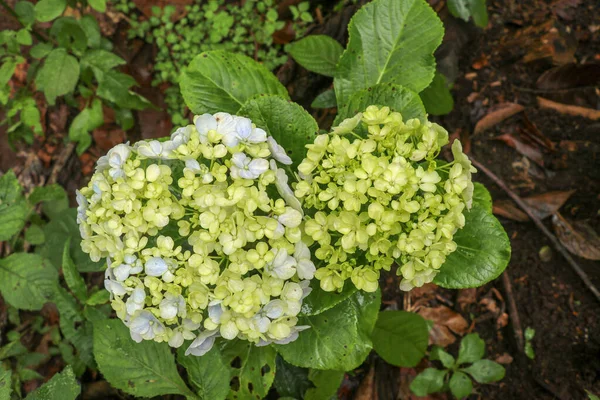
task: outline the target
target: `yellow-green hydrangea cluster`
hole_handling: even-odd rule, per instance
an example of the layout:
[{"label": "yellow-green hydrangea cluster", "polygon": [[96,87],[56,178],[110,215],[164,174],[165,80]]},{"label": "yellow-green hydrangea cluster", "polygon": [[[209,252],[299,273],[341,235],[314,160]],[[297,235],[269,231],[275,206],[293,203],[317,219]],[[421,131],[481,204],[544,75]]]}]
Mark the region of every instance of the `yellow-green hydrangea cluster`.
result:
[{"label": "yellow-green hydrangea cluster", "polygon": [[218,113],[196,116],[194,124],[179,129],[166,141],[142,141],[133,145],[119,144],[100,159],[90,183],[78,193],[78,217],[82,238],[82,248],[94,260],[107,259],[105,286],[111,293],[112,307],[129,328],[134,340],[167,341],[172,347],[180,347],[186,339],[193,341],[185,354],[202,355],[209,351],[218,336],[231,340],[238,338],[262,345],[273,342],[284,344],[296,339],[303,326],[297,326],[297,317],[316,269],[307,246],[301,240],[302,208],[287,182],[287,175],[279,164],[292,164],[282,146],[246,118]]},{"label": "yellow-green hydrangea cluster", "polygon": [[473,187],[471,175],[475,170],[463,152],[460,142],[456,139],[452,146],[454,162],[444,163],[436,159],[442,146],[448,143],[448,132],[437,124],[414,119],[403,121],[401,114],[384,107],[369,106],[366,111],[344,121],[329,134],[319,135],[312,144],[307,145],[308,154],[299,167],[301,179],[295,188],[295,195],[303,200],[307,214],[304,231],[314,242],[314,252],[319,267],[315,275],[324,291],[341,290],[349,277],[357,288],[371,292],[377,290],[380,270],[389,270],[395,261],[398,265],[398,274],[402,276],[400,288],[406,291],[432,281],[448,255],[457,248],[452,235],[466,223],[462,211],[471,206]]}]

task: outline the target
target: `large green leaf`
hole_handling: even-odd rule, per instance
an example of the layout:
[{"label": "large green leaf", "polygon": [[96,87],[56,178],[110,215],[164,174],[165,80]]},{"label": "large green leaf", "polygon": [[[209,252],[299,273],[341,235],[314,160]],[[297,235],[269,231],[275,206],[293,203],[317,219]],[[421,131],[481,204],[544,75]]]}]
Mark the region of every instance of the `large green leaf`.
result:
[{"label": "large green leaf", "polygon": [[418,396],[425,396],[428,394],[435,393],[441,391],[444,384],[444,379],[447,372],[446,370],[438,370],[434,368],[427,368],[416,377],[411,383],[410,388],[412,392]]},{"label": "large green leaf", "polygon": [[454,106],[454,100],[447,83],[446,77],[437,71],[430,85],[422,91],[420,95],[428,114],[435,115],[444,115],[450,113]]},{"label": "large green leaf", "polygon": [[70,246],[71,238],[68,238],[63,249],[62,264],[63,276],[69,288],[76,298],[83,302],[84,302],[88,299],[87,288],[85,282],[79,273],[70,255]]},{"label": "large green leaf", "polygon": [[334,122],[334,126],[339,125],[344,119],[352,117],[358,113],[365,111],[369,105],[388,106],[392,111],[401,112],[404,121],[414,118],[418,118],[424,120],[426,116],[426,112],[422,102],[418,94],[411,90],[395,84],[387,83],[382,83],[366,89],[355,92],[349,99],[346,104],[338,109],[338,114]]},{"label": "large green leaf", "polygon": [[311,369],[309,373],[309,378],[313,383],[316,386],[307,390],[304,397],[304,400],[326,400],[337,399],[336,393],[344,377],[344,371],[320,370]]},{"label": "large green leaf", "polygon": [[297,167],[306,154],[305,145],[313,142],[318,130],[318,125],[312,116],[302,107],[279,96],[273,95],[268,96],[258,96],[251,99],[246,102],[239,111],[238,114],[246,116],[252,120],[254,124],[263,129],[271,136],[282,146],[293,161],[292,168]]},{"label": "large green leaf", "polygon": [[492,213],[493,203],[491,195],[485,186],[481,183],[475,182],[474,184],[473,203],[478,206],[484,208],[488,213]]},{"label": "large green leaf", "polygon": [[80,69],[79,64],[76,58],[68,54],[66,50],[62,48],[53,49],[46,59],[44,65],[39,72],[36,79],[36,83],[39,89],[43,90],[47,100],[50,105],[54,105],[56,97],[64,95],[73,91],[79,79]]},{"label": "large green leaf", "polygon": [[85,52],[81,59],[81,63],[82,67],[86,68],[88,67],[93,68],[97,68],[98,70],[106,72],[114,67],[125,64],[125,60],[113,53],[109,51],[101,49],[93,49]]},{"label": "large green leaf", "polygon": [[56,270],[49,262],[38,255],[26,253],[15,253],[5,258],[0,259],[0,292],[7,302],[16,308],[28,310],[40,310],[46,302],[50,300],[58,283],[58,274]]},{"label": "large green leaf", "polygon": [[187,105],[194,114],[225,112],[235,114],[248,99],[260,94],[272,94],[279,95],[285,98],[289,98],[286,88],[282,85],[272,73],[262,65],[248,57],[240,54],[229,53],[224,51],[209,51],[196,56],[183,72],[180,79],[181,92]]},{"label": "large green leaf", "polygon": [[67,195],[63,187],[58,184],[51,184],[46,186],[41,186],[35,187],[28,197],[28,200],[31,205],[35,205],[39,203],[63,199],[67,197]]},{"label": "large green leaf", "polygon": [[177,356],[178,363],[184,367],[187,371],[189,383],[193,386],[196,392],[201,399],[219,400],[225,399],[230,389],[230,379],[229,374],[223,372],[228,370],[222,359],[218,348],[214,347],[207,353],[200,357],[190,355],[186,357],[185,352],[186,347],[183,346],[178,349]]},{"label": "large green leaf", "polygon": [[442,41],[444,30],[441,21],[425,0],[375,0],[361,8],[352,19],[349,26],[349,40],[348,45],[338,64],[334,83],[338,106],[344,105],[355,92],[380,83],[396,83],[418,92],[426,88],[432,80],[435,72],[435,60],[433,54]]},{"label": "large green leaf", "polygon": [[276,352],[271,346],[257,347],[250,342],[239,340],[232,341],[223,341],[221,345],[221,351],[224,363],[229,367],[232,386],[227,399],[247,399],[262,398],[266,396],[274,380],[276,372]]},{"label": "large green leaf", "polygon": [[412,367],[416,366],[425,354],[427,349],[429,336],[429,330],[426,322],[420,315],[404,311],[385,311],[380,312],[374,329],[372,334],[373,346],[376,352],[387,362],[393,365],[404,367]]},{"label": "large green leaf", "polygon": [[168,394],[180,394],[194,399],[198,397],[185,385],[178,373],[174,357],[166,343],[159,343],[152,341],[143,341],[137,344],[131,339],[129,331],[122,321],[114,319],[101,321],[94,324],[94,355],[100,371],[112,386],[134,396],[147,397],[153,397]]},{"label": "large green leaf", "polygon": [[304,300],[302,305],[301,314],[305,316],[316,315],[328,310],[345,300],[357,291],[356,287],[350,284],[344,285],[342,292],[327,292],[321,289],[317,280],[312,280],[310,284],[312,291]]},{"label": "large green leaf", "polygon": [[91,107],[84,108],[74,119],[69,128],[69,138],[71,141],[78,142],[77,149],[77,154],[82,154],[92,143],[90,132],[104,124],[102,103],[100,99],[95,99],[92,103]]},{"label": "large green leaf", "polygon": [[75,400],[82,390],[76,379],[72,367],[68,365],[61,373],[57,373],[47,382],[42,386],[31,393],[26,398],[26,400]]},{"label": "large green leaf", "polygon": [[81,250],[81,238],[76,218],[76,209],[72,208],[68,208],[53,216],[50,222],[43,227],[46,240],[43,246],[39,246],[36,250],[44,257],[49,259],[57,269],[62,263],[62,256],[65,243],[71,237],[70,250],[70,255],[77,268],[81,272],[94,272],[104,270],[105,261],[93,262],[88,255]]},{"label": "large green leaf", "polygon": [[457,361],[457,365],[460,365],[464,363],[472,363],[481,359],[482,359],[485,353],[485,342],[481,339],[477,333],[472,333],[465,336],[461,341],[459,353]]},{"label": "large green leaf", "polygon": [[22,189],[13,171],[10,170],[0,178],[0,241],[4,241],[8,240],[14,235],[20,232],[24,225],[31,208],[23,198],[22,193]]},{"label": "large green leaf", "polygon": [[323,35],[310,35],[288,45],[287,50],[296,62],[308,70],[313,72],[332,77],[336,74],[336,66],[342,54],[344,49],[336,40],[329,36]]},{"label": "large green leaf", "polygon": [[464,373],[459,371],[455,371],[449,381],[449,387],[454,397],[458,399],[462,399],[470,395],[473,389],[472,380]]},{"label": "large green leaf", "polygon": [[12,371],[9,369],[5,369],[0,363],[0,400],[10,400],[12,391],[11,387],[11,383]]},{"label": "large green leaf", "polygon": [[510,260],[511,252],[510,241],[500,222],[486,209],[474,203],[472,210],[466,212],[466,226],[455,233],[454,240],[457,244],[457,249],[448,256],[434,280],[435,283],[443,287],[456,289],[461,288],[479,287],[498,277],[504,270]]},{"label": "large green leaf", "polygon": [[478,383],[489,383],[493,382],[498,381],[504,378],[505,374],[505,370],[503,366],[493,361],[484,359],[485,360],[479,360],[477,361],[467,368],[460,369],[461,371],[466,372],[472,376]]},{"label": "large green leaf", "polygon": [[354,369],[360,365],[370,352],[372,345],[370,337],[376,321],[381,299],[380,292],[370,293],[358,291],[347,299],[334,307],[317,315],[300,317],[297,325],[311,326],[310,328],[300,333],[299,338],[290,344],[276,346],[277,350],[287,362],[300,367],[345,371]]},{"label": "large green leaf", "polygon": [[274,386],[277,392],[280,397],[287,397],[297,399],[303,399],[305,391],[310,388],[314,387],[313,383],[309,380],[309,369],[297,367],[285,362],[282,357],[278,355],[276,359],[276,373],[274,381]]},{"label": "large green leaf", "polygon": [[114,70],[102,71],[97,68],[93,68],[94,73],[99,83],[97,95],[106,100],[110,101],[123,108],[142,110],[153,106],[148,100],[129,89],[137,83],[131,76]]}]

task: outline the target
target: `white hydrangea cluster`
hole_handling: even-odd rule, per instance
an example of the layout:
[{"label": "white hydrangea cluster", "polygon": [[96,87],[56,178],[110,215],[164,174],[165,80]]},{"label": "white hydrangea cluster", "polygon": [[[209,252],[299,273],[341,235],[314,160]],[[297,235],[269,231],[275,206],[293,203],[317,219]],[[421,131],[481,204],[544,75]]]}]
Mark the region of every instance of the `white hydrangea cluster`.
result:
[{"label": "white hydrangea cluster", "polygon": [[398,274],[403,277],[400,284],[401,290],[409,290],[432,281],[448,255],[457,248],[452,235],[465,224],[463,210],[470,207],[474,188],[470,177],[475,170],[463,152],[459,140],[452,144],[453,162],[444,164],[436,159],[442,146],[448,143],[448,132],[437,124],[412,119],[404,122],[400,113],[392,112],[386,107],[369,106],[365,112],[344,121],[329,134],[318,136],[308,148],[308,153],[298,169],[303,179],[295,187],[296,197],[303,199],[306,213],[305,233],[315,241],[315,257],[322,261],[315,275],[324,291],[341,290],[349,277],[357,288],[367,291],[376,291],[381,270],[389,270],[395,261],[398,265]]},{"label": "white hydrangea cluster", "polygon": [[185,354],[202,355],[209,351],[218,336],[231,340],[238,338],[262,345],[274,342],[284,344],[294,340],[305,327],[296,325],[302,302],[311,289],[307,286],[316,271],[309,249],[301,240],[302,208],[287,182],[287,174],[278,164],[291,164],[291,160],[280,145],[246,118],[218,113],[196,116],[193,124],[179,129],[166,141],[142,141],[133,145],[119,144],[101,158],[89,185],[77,193],[78,219],[82,237],[82,248],[94,260],[107,259],[105,287],[111,292],[112,307],[129,328],[134,340],[167,341],[172,347],[179,347],[187,340],[194,340]]}]

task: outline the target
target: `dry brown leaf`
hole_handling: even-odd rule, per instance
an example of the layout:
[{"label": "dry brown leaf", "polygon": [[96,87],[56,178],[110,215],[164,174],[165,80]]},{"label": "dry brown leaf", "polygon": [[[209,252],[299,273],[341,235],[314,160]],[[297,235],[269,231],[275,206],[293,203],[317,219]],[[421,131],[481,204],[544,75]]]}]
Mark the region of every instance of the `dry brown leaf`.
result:
[{"label": "dry brown leaf", "polygon": [[597,110],[585,107],[564,104],[555,102],[538,96],[537,99],[540,107],[552,109],[562,114],[578,116],[584,117],[593,120],[600,120],[600,110]]},{"label": "dry brown leaf", "polygon": [[[544,219],[550,216],[559,210],[575,192],[574,189],[569,191],[553,191],[538,195],[523,198],[523,200],[531,209],[536,216],[540,219]],[[510,200],[494,201],[493,209],[493,213],[515,221],[524,222],[529,220],[528,216]]]},{"label": "dry brown leaf", "polygon": [[175,12],[171,16],[171,21],[175,22],[176,21],[184,17],[187,13],[185,7],[194,3],[194,0],[155,0],[151,1],[145,0],[132,0],[137,7],[145,16],[149,18],[153,16],[152,8],[155,6],[162,9],[168,5],[175,7]]},{"label": "dry brown leaf", "polygon": [[497,363],[507,365],[512,363],[513,362],[513,358],[510,354],[506,353],[501,354],[503,355],[498,356],[495,360]]},{"label": "dry brown leaf", "polygon": [[469,326],[466,320],[458,313],[445,306],[440,306],[433,308],[423,307],[418,310],[417,313],[426,319],[433,321],[434,325],[430,332],[430,343],[445,347],[455,342],[457,338],[451,333],[453,332],[461,336],[465,334]]},{"label": "dry brown leaf", "polygon": [[373,365],[372,365],[366,377],[362,381],[355,395],[354,400],[378,400],[379,397],[377,392],[377,388],[375,384],[375,369]]},{"label": "dry brown leaf", "polygon": [[521,104],[506,102],[508,103],[502,103],[493,108],[482,118],[478,121],[476,125],[474,130],[474,134],[478,134],[488,129],[489,129],[508,118],[524,110],[524,108]]},{"label": "dry brown leaf", "polygon": [[463,310],[468,306],[474,303],[475,303],[476,299],[477,289],[475,288],[468,288],[470,289],[465,289],[459,290],[457,297],[457,302],[461,309],[462,310]]},{"label": "dry brown leaf", "polygon": [[600,237],[590,226],[583,222],[579,221],[569,221],[563,217],[559,213],[555,213],[552,219],[555,232],[560,241],[567,250],[576,255],[591,260],[600,260]]},{"label": "dry brown leaf", "polygon": [[523,141],[520,137],[511,133],[509,134],[504,134],[494,138],[495,140],[499,140],[503,142],[509,146],[514,148],[521,154],[525,156],[539,165],[543,167],[544,165],[544,158],[541,149],[536,145]]}]

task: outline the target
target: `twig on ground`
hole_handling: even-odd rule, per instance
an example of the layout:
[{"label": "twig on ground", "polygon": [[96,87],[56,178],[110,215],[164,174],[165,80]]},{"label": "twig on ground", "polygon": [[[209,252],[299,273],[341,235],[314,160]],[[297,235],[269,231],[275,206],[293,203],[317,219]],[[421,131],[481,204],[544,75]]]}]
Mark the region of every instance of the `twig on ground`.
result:
[{"label": "twig on ground", "polygon": [[56,183],[58,178],[58,174],[61,172],[68,160],[71,156],[75,148],[75,143],[71,142],[66,146],[60,154],[58,159],[54,165],[48,180],[47,184],[52,184]]},{"label": "twig on ground", "polygon": [[497,176],[486,167],[476,160],[471,157],[470,158],[473,164],[509,195],[512,199],[529,217],[535,224],[548,238],[557,250],[567,261],[572,268],[579,276],[588,289],[592,292],[598,301],[600,301],[600,292],[592,282],[587,274],[577,263],[559,241],[531,210],[529,206],[515,193]]},{"label": "twig on ground", "polygon": [[524,337],[517,308],[512,289],[512,285],[507,271],[505,270],[502,275],[502,279],[505,293],[505,296],[507,300],[508,310],[514,334],[515,340],[517,344],[519,352],[522,353],[524,352]]}]

